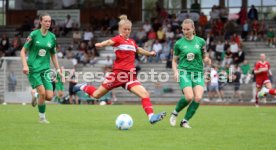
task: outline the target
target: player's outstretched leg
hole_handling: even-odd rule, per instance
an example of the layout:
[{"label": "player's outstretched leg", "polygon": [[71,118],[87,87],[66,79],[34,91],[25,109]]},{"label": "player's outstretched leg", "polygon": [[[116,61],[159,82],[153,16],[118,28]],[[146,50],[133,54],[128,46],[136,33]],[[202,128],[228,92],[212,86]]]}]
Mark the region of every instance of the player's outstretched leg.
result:
[{"label": "player's outstretched leg", "polygon": [[157,122],[162,120],[166,115],[166,112],[161,112],[157,114],[152,114],[150,117],[150,123],[153,124],[157,123]]},{"label": "player's outstretched leg", "polygon": [[76,84],[73,88],[73,92],[75,93],[79,91],[83,90],[84,87],[87,86],[87,83],[80,83]]}]

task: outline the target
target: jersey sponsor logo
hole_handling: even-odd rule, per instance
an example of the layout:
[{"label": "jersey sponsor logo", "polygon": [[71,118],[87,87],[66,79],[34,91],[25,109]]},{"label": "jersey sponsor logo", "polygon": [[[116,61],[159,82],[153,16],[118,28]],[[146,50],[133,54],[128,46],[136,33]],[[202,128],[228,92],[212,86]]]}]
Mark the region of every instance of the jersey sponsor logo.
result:
[{"label": "jersey sponsor logo", "polygon": [[42,57],[44,57],[46,54],[46,50],[44,49],[40,49],[38,55]]},{"label": "jersey sponsor logo", "polygon": [[51,43],[49,42],[48,41],[47,45],[50,49],[51,46]]},{"label": "jersey sponsor logo", "polygon": [[194,56],[195,58],[194,53],[188,53],[187,56],[187,60],[190,61],[194,60]]},{"label": "jersey sponsor logo", "polygon": [[118,47],[114,47],[114,51],[120,50],[127,51],[132,51],[136,52],[136,50],[135,46],[128,44],[122,44],[120,45],[116,46]]}]

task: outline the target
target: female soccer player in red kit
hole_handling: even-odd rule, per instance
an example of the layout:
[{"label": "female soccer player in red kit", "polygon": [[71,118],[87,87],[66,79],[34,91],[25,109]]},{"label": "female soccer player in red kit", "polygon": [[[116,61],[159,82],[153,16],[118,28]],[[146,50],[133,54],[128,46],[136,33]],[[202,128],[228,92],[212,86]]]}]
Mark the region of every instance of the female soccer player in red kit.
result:
[{"label": "female soccer player in red kit", "polygon": [[255,103],[257,108],[259,105],[258,99],[263,97],[267,94],[274,95],[276,95],[276,90],[274,89],[272,89],[272,87],[271,83],[269,79],[269,74],[271,74],[270,65],[270,64],[267,60],[266,62],[266,57],[264,53],[260,54],[260,60],[257,62],[256,63],[254,68],[254,72],[256,76],[256,88],[257,90],[256,101]]},{"label": "female soccer player in red kit", "polygon": [[149,94],[146,90],[136,78],[135,65],[135,53],[137,53],[148,56],[156,56],[155,52],[149,52],[141,48],[136,45],[135,41],[129,38],[131,30],[132,24],[130,20],[128,20],[126,15],[121,15],[119,23],[119,35],[116,36],[108,40],[95,44],[95,46],[101,48],[107,46],[113,46],[116,57],[115,62],[114,60],[113,70],[111,74],[107,76],[105,80],[99,88],[97,89],[93,86],[85,84],[87,83],[77,84],[74,88],[75,93],[80,90],[84,91],[92,97],[97,99],[103,96],[108,92],[114,88],[120,87],[120,86],[128,90],[136,95],[141,98],[143,108],[149,118],[150,123],[153,124],[161,120],[165,117],[166,113],[162,112],[157,114],[154,114],[152,106],[150,99]]}]

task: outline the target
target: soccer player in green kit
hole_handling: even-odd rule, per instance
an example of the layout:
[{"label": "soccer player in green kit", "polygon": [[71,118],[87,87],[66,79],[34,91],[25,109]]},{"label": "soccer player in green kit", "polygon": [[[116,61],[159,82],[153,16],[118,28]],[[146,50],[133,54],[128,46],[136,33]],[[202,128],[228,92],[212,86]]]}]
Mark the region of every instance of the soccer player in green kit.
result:
[{"label": "soccer player in green kit", "polygon": [[[56,55],[56,38],[53,33],[49,31],[51,24],[51,18],[48,14],[44,14],[39,17],[40,23],[40,28],[31,32],[26,41],[20,53],[22,61],[23,67],[23,73],[27,75],[32,88],[37,90],[38,94],[35,94],[36,97],[38,97],[39,123],[49,123],[46,118],[45,113],[46,109],[45,100],[51,101],[53,94],[53,89],[50,77],[51,70],[50,69],[50,58],[58,72],[61,76],[61,72],[59,66]],[[28,61],[26,58],[26,52],[28,52]]]},{"label": "soccer player in green kit", "polygon": [[[179,82],[179,85],[184,95],[181,97],[172,113],[171,112],[170,123],[174,127],[176,124],[176,119],[179,112],[187,106],[188,106],[184,119],[180,122],[180,126],[186,128],[191,128],[188,122],[193,116],[199,106],[199,103],[202,98],[204,91],[203,86],[204,88],[204,69],[203,62],[210,65],[211,61],[208,56],[205,49],[205,44],[206,44],[205,40],[195,35],[195,29],[194,22],[190,19],[185,19],[182,24],[182,30],[185,36],[175,42],[174,49],[174,54],[172,64],[175,79]],[[177,63],[179,59],[179,63]]]}]

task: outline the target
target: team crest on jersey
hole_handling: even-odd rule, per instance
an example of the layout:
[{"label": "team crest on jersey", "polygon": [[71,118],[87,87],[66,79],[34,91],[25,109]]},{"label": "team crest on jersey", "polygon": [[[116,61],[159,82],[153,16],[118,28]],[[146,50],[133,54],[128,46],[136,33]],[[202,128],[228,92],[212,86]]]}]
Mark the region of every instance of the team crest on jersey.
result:
[{"label": "team crest on jersey", "polygon": [[195,46],[196,49],[199,49],[200,46],[197,44]]},{"label": "team crest on jersey", "polygon": [[194,56],[195,58],[194,53],[188,53],[187,56],[187,60],[190,61],[194,60]]},{"label": "team crest on jersey", "polygon": [[42,57],[44,57],[46,54],[46,50],[44,49],[40,49],[38,55]]}]

